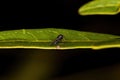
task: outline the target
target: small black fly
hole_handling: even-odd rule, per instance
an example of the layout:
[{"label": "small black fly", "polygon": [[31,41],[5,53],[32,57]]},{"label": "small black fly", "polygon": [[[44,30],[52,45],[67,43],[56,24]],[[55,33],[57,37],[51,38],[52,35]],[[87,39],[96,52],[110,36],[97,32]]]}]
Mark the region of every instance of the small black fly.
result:
[{"label": "small black fly", "polygon": [[56,45],[63,39],[63,35],[61,34],[59,34],[55,40],[50,44],[52,45]]}]

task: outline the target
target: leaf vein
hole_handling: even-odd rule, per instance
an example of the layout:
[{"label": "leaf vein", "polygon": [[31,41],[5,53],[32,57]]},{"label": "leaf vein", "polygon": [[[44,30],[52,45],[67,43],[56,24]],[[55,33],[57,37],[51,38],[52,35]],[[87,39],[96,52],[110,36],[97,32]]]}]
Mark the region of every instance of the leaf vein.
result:
[{"label": "leaf vein", "polygon": [[38,41],[38,38],[33,34],[29,32],[25,32],[30,35],[37,41]]}]

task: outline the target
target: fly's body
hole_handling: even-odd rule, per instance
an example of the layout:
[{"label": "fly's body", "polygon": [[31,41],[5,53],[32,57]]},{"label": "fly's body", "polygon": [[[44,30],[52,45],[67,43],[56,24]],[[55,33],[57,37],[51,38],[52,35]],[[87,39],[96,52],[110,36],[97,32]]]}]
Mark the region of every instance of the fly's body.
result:
[{"label": "fly's body", "polygon": [[56,39],[53,41],[51,45],[56,45],[63,39],[63,35],[61,34],[59,35],[58,35]]}]

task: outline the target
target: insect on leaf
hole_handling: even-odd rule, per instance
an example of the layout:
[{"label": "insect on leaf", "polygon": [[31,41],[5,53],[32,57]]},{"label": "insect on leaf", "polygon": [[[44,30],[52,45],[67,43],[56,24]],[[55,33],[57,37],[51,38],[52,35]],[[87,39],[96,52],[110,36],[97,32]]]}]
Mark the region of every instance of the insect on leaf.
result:
[{"label": "insect on leaf", "polygon": [[[15,30],[1,31],[0,34],[0,49],[4,49],[8,48],[12,49],[13,48],[22,48],[43,49],[56,49],[56,46],[59,46],[59,49],[68,49],[85,48],[100,49],[105,48],[120,47],[120,36],[105,34],[89,32],[80,31],[64,29],[47,28],[43,29],[25,29]],[[57,37],[57,36],[61,34],[63,35],[62,37],[60,36],[58,37],[60,40],[60,42],[55,45],[51,45],[51,44]]]}]

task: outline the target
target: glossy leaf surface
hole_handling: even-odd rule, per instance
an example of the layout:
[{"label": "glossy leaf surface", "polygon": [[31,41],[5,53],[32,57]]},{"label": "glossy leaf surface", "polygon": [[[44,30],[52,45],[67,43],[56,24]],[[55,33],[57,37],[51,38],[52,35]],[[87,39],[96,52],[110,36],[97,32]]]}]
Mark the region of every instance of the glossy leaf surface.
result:
[{"label": "glossy leaf surface", "polygon": [[79,11],[78,11],[80,15],[114,15],[120,12],[120,0],[93,0],[89,2],[81,7],[80,7]]}]

